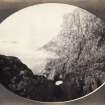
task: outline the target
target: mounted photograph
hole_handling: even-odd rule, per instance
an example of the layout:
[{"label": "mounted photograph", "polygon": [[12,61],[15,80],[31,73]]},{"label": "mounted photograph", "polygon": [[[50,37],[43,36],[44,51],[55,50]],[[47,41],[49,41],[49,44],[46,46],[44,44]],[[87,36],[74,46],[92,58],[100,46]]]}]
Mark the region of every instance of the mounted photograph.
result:
[{"label": "mounted photograph", "polygon": [[91,94],[101,88],[105,81],[105,24],[103,19],[88,11],[79,7],[67,4],[59,3],[41,3],[43,4],[38,4],[27,7],[20,10],[14,13],[5,19],[0,25],[0,83],[6,88],[19,96],[29,99],[42,102],[60,102],[73,101],[78,100]]}]

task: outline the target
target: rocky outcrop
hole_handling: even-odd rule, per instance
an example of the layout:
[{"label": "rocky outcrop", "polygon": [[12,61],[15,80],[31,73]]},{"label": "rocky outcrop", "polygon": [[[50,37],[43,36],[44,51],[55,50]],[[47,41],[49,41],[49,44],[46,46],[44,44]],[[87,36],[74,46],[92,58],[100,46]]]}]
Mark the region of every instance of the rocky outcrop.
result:
[{"label": "rocky outcrop", "polygon": [[[49,77],[53,77],[51,78],[53,79],[55,75],[60,74],[62,75],[70,72],[74,72],[77,68],[78,69],[81,71],[85,68],[85,70],[93,70],[93,71],[98,69],[100,71],[105,71],[104,69],[105,61],[105,53],[104,55],[105,49],[105,24],[103,21],[92,14],[87,12],[88,11],[76,9],[73,13],[69,13],[64,15],[62,26],[62,30],[59,32],[58,36],[51,40],[48,44],[44,45],[44,49],[48,50],[49,51],[56,52],[56,54],[60,57],[57,59],[51,59],[48,63],[48,67],[45,68],[49,68],[51,69],[47,69],[47,76],[49,71]],[[53,69],[54,72],[52,72]],[[50,67],[49,66],[50,63]],[[95,66],[96,64],[96,68]],[[46,65],[47,67],[47,64]],[[51,70],[51,73],[50,71]]]},{"label": "rocky outcrop", "polygon": [[53,100],[53,95],[54,85],[53,81],[48,80],[43,76],[33,75],[33,74],[30,69],[17,58],[12,56],[8,56],[0,55],[0,82],[6,87],[12,91],[21,96],[25,96],[24,97],[36,100],[44,101]]},{"label": "rocky outcrop", "polygon": [[[17,57],[0,55],[0,80],[1,84],[2,84],[7,88],[13,92],[21,96],[31,99],[41,101],[64,101],[73,99],[78,98],[88,93],[89,93],[95,89],[99,86],[100,86],[102,82],[101,79],[95,77],[94,75],[95,74],[91,72],[91,75],[88,71],[84,73],[84,72],[81,73],[77,71],[72,72],[67,74],[64,79],[60,79],[63,81],[63,83],[57,86],[55,83],[57,81],[61,78],[59,78],[59,74],[58,76],[56,75],[54,79],[55,80],[49,80],[45,77],[41,75],[34,75],[28,67],[20,61]],[[98,74],[98,75],[102,76],[99,74]],[[102,75],[105,76],[105,74]]]}]

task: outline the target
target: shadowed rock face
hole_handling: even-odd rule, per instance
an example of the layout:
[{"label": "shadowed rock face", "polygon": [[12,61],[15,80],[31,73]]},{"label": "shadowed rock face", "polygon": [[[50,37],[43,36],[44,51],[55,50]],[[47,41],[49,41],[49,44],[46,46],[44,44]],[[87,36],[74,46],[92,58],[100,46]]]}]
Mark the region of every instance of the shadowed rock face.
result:
[{"label": "shadowed rock face", "polygon": [[54,86],[53,81],[48,80],[43,76],[33,75],[33,74],[30,69],[17,58],[16,57],[0,55],[0,80],[3,85],[12,91],[18,94],[18,95],[22,96],[36,100],[40,100],[44,101],[53,100],[53,94]]},{"label": "shadowed rock face", "polygon": [[[0,55],[0,80],[1,84],[2,84],[7,88],[13,92],[17,94],[26,98],[27,98],[40,101],[65,101],[73,99],[78,98],[92,91],[98,87],[99,86],[100,86],[102,81],[98,78],[96,78],[92,76],[87,73],[84,73],[88,76],[86,77],[84,77],[84,74],[80,75],[80,72],[72,72],[67,74],[64,79],[60,79],[64,82],[62,84],[58,85],[55,84],[56,81],[60,80],[59,77],[60,76],[56,76],[55,75],[54,80],[49,80],[45,77],[41,75],[34,75],[28,67],[20,61],[17,57]],[[81,78],[82,76],[82,80]]]}]

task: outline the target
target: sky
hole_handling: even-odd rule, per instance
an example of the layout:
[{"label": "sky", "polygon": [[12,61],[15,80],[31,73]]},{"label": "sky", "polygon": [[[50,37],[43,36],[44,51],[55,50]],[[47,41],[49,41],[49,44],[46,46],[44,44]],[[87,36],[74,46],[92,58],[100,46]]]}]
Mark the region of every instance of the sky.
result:
[{"label": "sky", "polygon": [[[34,73],[42,71],[41,69],[45,66],[40,66],[40,62],[43,65],[47,64],[46,63],[45,61],[48,60],[45,58],[57,58],[57,57],[56,53],[49,51],[48,52],[44,49],[38,50],[51,41],[52,39],[57,37],[57,36],[61,31],[62,30],[63,18],[64,15],[70,13],[72,14],[76,8],[75,6],[71,6],[63,4],[61,5],[57,4],[53,3],[55,4],[50,4],[33,6],[27,9],[25,9],[11,16],[1,23],[0,30],[0,46],[1,46],[0,50],[1,54],[7,54],[5,55],[15,56],[19,57],[22,61],[24,63],[31,69],[32,69]],[[77,9],[80,10],[80,8]]]},{"label": "sky", "polygon": [[[8,16],[12,13],[16,11],[21,9],[22,8],[32,5],[40,3],[51,2],[59,2],[66,3],[78,6],[82,8],[86,9],[91,12],[93,13],[104,20],[105,20],[105,0],[0,0],[0,22],[2,21]],[[15,95],[16,94],[14,94],[10,92],[1,85],[0,86],[0,105],[41,105],[41,103],[33,101],[28,100]],[[102,88],[93,94],[81,100],[69,103],[70,102],[66,103],[62,103],[62,105],[90,105],[105,105],[105,84]],[[56,104],[57,103],[54,103],[50,104],[51,105],[56,105]],[[57,105],[61,105],[60,103],[58,104]],[[49,103],[47,103],[48,105],[49,105]]]}]

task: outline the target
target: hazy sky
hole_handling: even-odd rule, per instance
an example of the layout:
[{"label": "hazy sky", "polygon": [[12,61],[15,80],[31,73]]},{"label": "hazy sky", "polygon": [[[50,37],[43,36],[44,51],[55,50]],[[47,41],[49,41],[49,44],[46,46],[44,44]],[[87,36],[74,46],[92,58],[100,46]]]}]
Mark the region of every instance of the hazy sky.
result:
[{"label": "hazy sky", "polygon": [[[100,17],[105,20],[105,0],[0,0],[0,21],[1,21],[9,15],[14,12],[18,10],[27,6],[32,5],[39,3],[52,2],[59,2],[66,3],[79,6],[90,11],[95,14],[99,17]],[[14,94],[10,92],[6,89],[0,85],[0,105],[40,105],[40,103],[32,101],[27,100],[14,95]],[[66,105],[66,104],[69,105],[105,105],[105,86],[103,86],[100,90],[93,94],[82,100],[70,103],[65,103],[65,104]],[[62,104],[60,104],[57,104],[53,103],[53,105],[61,105]],[[63,102],[63,104],[62,105],[64,105],[64,104]],[[49,103],[47,104],[49,105]],[[51,103],[50,105],[52,105]]]},{"label": "hazy sky", "polygon": [[[61,31],[64,19],[63,17],[69,13],[71,13],[72,14],[76,9],[80,11],[80,10],[83,11],[79,8],[74,7],[76,6],[71,6],[63,4],[61,5],[57,4],[53,3],[55,4],[46,4],[41,5],[33,6],[27,9],[21,10],[23,11],[18,12],[7,19],[2,23],[1,22],[0,31],[0,50],[1,54],[7,54],[5,55],[15,56],[19,57],[22,61],[24,63],[31,69],[32,69],[34,73],[38,73],[42,71],[43,71],[44,67],[45,64],[46,66],[47,58],[58,58],[58,57],[55,52],[49,51],[44,50],[46,49],[37,50],[48,44],[52,39],[56,38]],[[89,13],[86,14],[89,15]],[[41,66],[42,64],[43,66]]]}]

